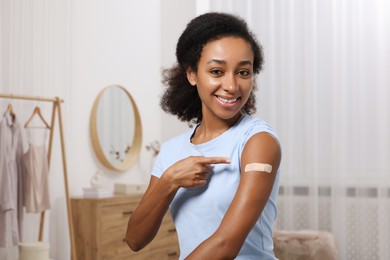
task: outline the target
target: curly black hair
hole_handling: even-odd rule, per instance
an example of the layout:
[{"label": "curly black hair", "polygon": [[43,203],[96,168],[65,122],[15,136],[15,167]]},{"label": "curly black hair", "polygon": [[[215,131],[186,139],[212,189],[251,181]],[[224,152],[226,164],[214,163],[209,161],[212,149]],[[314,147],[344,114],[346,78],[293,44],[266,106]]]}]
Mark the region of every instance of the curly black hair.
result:
[{"label": "curly black hair", "polygon": [[[249,29],[245,21],[241,18],[235,15],[224,13],[210,12],[199,16],[190,21],[178,40],[176,48],[176,53],[177,63],[170,68],[163,70],[163,76],[162,83],[167,87],[160,100],[160,105],[165,112],[170,113],[177,116],[180,120],[189,122],[194,121],[199,122],[202,120],[201,105],[201,101],[196,88],[191,86],[187,79],[186,70],[188,68],[195,72],[197,71],[197,66],[204,46],[209,42],[227,36],[232,36],[239,37],[247,41],[250,45],[254,54],[253,70],[256,75],[261,71],[263,63],[263,58],[262,47],[257,41],[254,35]],[[245,114],[253,114],[256,110],[256,104],[254,90],[256,90],[256,86],[254,86],[248,100],[242,109]]]}]

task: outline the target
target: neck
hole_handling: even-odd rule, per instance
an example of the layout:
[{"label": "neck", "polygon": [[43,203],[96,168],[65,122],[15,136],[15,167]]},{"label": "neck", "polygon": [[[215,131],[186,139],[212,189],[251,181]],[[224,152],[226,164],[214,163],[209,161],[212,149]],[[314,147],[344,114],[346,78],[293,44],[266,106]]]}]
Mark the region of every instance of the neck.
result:
[{"label": "neck", "polygon": [[217,137],[226,131],[240,119],[242,115],[243,114],[239,113],[237,115],[230,119],[225,119],[227,120],[221,119],[211,118],[207,117],[203,117],[201,123],[197,128],[192,139],[192,142],[196,144],[204,143],[213,139]]}]

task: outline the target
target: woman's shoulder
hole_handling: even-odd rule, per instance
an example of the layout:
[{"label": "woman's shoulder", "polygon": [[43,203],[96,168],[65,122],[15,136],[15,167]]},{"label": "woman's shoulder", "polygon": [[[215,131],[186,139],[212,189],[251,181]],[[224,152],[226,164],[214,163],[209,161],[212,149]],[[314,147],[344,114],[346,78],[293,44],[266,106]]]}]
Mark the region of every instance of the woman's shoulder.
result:
[{"label": "woman's shoulder", "polygon": [[247,115],[243,115],[243,117],[239,125],[247,134],[248,134],[252,132],[258,133],[256,132],[267,132],[277,136],[274,127],[270,124],[262,119],[258,117]]},{"label": "woman's shoulder", "polygon": [[258,117],[246,115],[245,114],[240,123],[240,128],[238,132],[237,132],[239,136],[238,141],[240,144],[241,149],[244,149],[243,148],[250,138],[259,133],[267,133],[274,137],[279,143],[279,138],[274,128],[269,123],[262,119]]}]

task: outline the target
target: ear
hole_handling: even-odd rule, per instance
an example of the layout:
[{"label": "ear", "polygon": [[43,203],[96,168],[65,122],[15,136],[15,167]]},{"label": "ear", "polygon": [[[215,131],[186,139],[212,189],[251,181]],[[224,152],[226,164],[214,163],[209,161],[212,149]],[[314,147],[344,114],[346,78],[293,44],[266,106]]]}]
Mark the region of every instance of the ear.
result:
[{"label": "ear", "polygon": [[188,67],[186,70],[186,72],[187,78],[189,82],[192,86],[196,86],[196,74],[192,69]]}]

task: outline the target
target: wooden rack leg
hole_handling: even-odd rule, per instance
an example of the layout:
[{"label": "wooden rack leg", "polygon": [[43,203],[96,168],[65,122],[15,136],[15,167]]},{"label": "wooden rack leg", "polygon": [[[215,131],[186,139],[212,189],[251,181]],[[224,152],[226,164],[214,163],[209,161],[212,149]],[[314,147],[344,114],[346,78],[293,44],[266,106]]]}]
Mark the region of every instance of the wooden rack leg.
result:
[{"label": "wooden rack leg", "polygon": [[71,254],[72,260],[77,260],[76,251],[76,249],[74,237],[74,230],[73,226],[72,213],[70,199],[68,184],[67,169],[64,138],[63,127],[62,123],[61,106],[60,101],[58,97],[56,97],[57,103],[58,114],[59,126],[61,142],[61,146],[63,163],[64,180],[65,186],[65,191],[66,201],[68,220],[69,230],[71,249]]},{"label": "wooden rack leg", "polygon": [[[57,102],[53,102],[53,106],[52,111],[50,129],[50,134],[48,148],[48,155],[47,153],[49,169],[52,169],[50,168],[51,162],[52,148],[55,124],[55,118],[57,106]],[[42,241],[43,239],[43,233],[45,218],[45,212],[44,210],[41,214],[40,221],[40,225],[39,232],[38,241]]]}]

